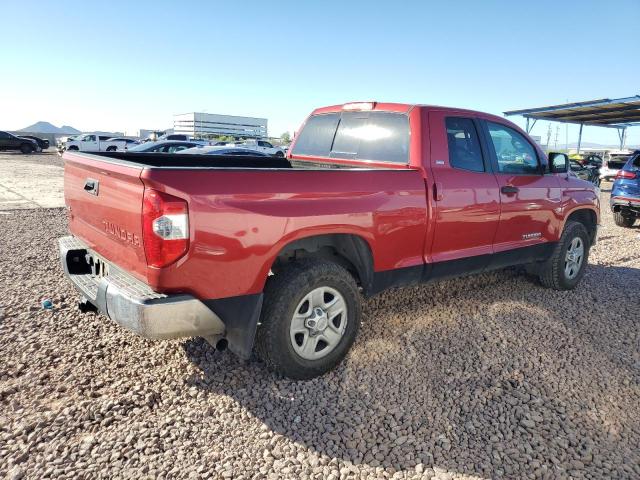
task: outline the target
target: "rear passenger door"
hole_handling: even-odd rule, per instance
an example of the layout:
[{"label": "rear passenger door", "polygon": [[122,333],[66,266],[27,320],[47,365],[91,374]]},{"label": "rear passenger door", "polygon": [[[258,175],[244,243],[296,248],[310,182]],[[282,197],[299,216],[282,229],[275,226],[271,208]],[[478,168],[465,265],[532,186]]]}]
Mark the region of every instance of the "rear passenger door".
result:
[{"label": "rear passenger door", "polygon": [[430,110],[429,115],[429,123],[431,158],[431,167],[434,179],[435,229],[431,252],[433,262],[438,262],[461,259],[468,259],[464,270],[474,270],[483,268],[488,262],[488,257],[479,257],[493,252],[492,245],[498,227],[500,211],[500,200],[498,183],[491,169],[487,151],[480,140],[480,125],[477,119],[464,114],[458,115],[450,111]]},{"label": "rear passenger door", "polygon": [[487,120],[483,124],[484,132],[490,150],[493,166],[500,189],[501,211],[499,224],[494,243],[494,249],[496,253],[517,248],[530,246],[557,239],[559,222],[554,211],[561,209],[561,200],[560,179],[555,175],[546,172],[546,162],[542,163],[541,154],[524,134],[509,126]]}]

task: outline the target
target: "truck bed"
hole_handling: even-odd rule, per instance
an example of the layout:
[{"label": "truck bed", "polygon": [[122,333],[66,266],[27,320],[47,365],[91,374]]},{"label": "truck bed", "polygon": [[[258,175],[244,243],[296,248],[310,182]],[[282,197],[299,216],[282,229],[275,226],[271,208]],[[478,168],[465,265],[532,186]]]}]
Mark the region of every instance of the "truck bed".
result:
[{"label": "truck bed", "polygon": [[133,164],[144,167],[165,168],[246,168],[260,169],[292,168],[291,164],[287,159],[278,157],[252,156],[210,155],[182,154],[152,153],[118,152],[102,152],[89,154],[104,160],[122,164]]},{"label": "truck bed", "polygon": [[[342,168],[303,161],[291,163],[287,159],[263,157],[234,157],[202,155],[65,152],[65,199],[70,211],[70,231],[91,250],[161,293],[189,293],[201,299],[217,299],[261,292],[273,262],[285,245],[297,240],[316,235],[349,235],[357,237],[368,244],[375,272],[422,265],[428,215],[427,194],[421,172],[415,169],[352,167]],[[190,236],[188,254],[163,269],[150,266],[146,262],[142,225],[143,196],[148,189],[166,193],[187,201]]]}]

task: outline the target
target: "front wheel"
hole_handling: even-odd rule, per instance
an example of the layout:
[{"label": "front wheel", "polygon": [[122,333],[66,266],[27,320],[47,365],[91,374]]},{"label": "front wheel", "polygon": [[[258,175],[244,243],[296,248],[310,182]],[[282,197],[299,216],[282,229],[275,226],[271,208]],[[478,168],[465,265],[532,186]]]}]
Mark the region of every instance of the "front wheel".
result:
[{"label": "front wheel", "polygon": [[282,158],[284,157],[284,153],[281,151],[279,151],[275,153],[275,157]]},{"label": "front wheel", "polygon": [[621,211],[617,211],[619,212],[614,212],[614,221],[616,225],[622,227],[629,228],[633,226],[635,222],[635,218],[632,216],[628,216],[624,215]]},{"label": "front wheel", "polygon": [[31,145],[27,144],[22,144],[20,148],[21,152],[24,154],[28,154],[32,153],[34,149]]},{"label": "front wheel", "polygon": [[559,242],[554,247],[550,258],[540,266],[539,277],[543,286],[557,290],[570,290],[576,287],[584,274],[587,265],[590,246],[589,234],[583,224],[575,221],[568,221]]},{"label": "front wheel", "polygon": [[258,354],[270,369],[292,379],[308,379],[324,374],[337,366],[344,358],[354,341],[358,330],[361,316],[360,294],[353,276],[342,267],[332,262],[315,260],[304,260],[289,264],[268,280],[265,290],[264,304],[258,329],[256,346]]}]

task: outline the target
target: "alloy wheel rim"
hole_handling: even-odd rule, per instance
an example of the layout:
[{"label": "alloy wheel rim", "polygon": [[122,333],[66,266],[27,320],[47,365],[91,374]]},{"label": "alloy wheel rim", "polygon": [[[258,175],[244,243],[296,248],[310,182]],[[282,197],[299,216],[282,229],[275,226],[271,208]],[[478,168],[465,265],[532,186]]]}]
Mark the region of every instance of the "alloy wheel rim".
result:
[{"label": "alloy wheel rim", "polygon": [[573,279],[578,275],[584,259],[584,243],[580,237],[575,237],[571,242],[565,256],[565,266],[564,270],[566,278]]},{"label": "alloy wheel rim", "polygon": [[290,326],[290,338],[293,349],[302,358],[308,360],[317,360],[324,357],[334,350],[343,338],[347,324],[347,306],[343,296],[333,288],[324,286],[316,288],[303,297],[295,309]]}]

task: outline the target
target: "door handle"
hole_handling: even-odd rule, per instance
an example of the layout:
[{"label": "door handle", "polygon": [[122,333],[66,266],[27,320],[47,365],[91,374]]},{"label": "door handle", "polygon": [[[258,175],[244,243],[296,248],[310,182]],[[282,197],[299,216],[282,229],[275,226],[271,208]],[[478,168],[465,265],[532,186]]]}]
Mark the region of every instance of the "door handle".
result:
[{"label": "door handle", "polygon": [[519,188],[514,186],[508,185],[501,187],[501,192],[504,194],[514,194],[519,192]]},{"label": "door handle", "polygon": [[84,190],[89,193],[97,196],[98,194],[99,181],[94,179],[87,178],[84,185]]},{"label": "door handle", "polygon": [[444,188],[442,183],[440,182],[435,182],[434,185],[434,199],[437,201],[441,201],[443,198],[443,192]]}]

